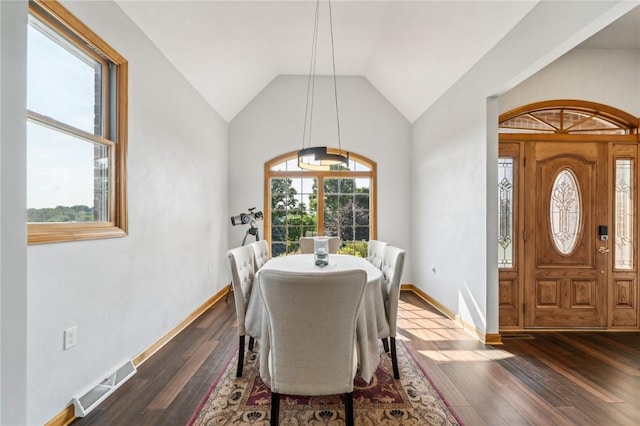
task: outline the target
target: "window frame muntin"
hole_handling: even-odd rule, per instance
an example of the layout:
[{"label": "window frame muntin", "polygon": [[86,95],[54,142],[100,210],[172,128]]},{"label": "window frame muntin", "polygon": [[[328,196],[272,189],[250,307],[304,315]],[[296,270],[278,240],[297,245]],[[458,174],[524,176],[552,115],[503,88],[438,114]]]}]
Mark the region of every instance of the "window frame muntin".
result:
[{"label": "window frame muntin", "polygon": [[[126,166],[128,126],[128,61],[55,0],[29,0],[29,13],[78,48],[103,64],[102,85],[102,118],[101,135],[93,135],[32,111],[27,111],[27,120],[85,139],[90,139],[107,146],[110,152],[109,177],[109,221],[80,223],[28,223],[28,244],[38,244],[121,237],[128,234],[126,182]],[[113,84],[115,84],[115,100],[112,99]]]},{"label": "window frame muntin", "polygon": [[[271,159],[264,163],[264,206],[263,210],[264,214],[264,237],[271,247],[272,242],[271,227],[271,180],[274,178],[311,178],[316,177],[318,181],[318,232],[320,235],[320,229],[324,229],[324,178],[369,178],[371,187],[369,193],[370,199],[370,215],[369,240],[377,239],[377,164],[373,161],[361,155],[349,152],[350,159],[363,164],[369,167],[370,171],[347,171],[343,170],[327,171],[302,170],[286,171],[275,171],[271,170],[272,166],[279,163],[296,158],[298,151],[291,151]],[[328,149],[329,152],[338,150]],[[320,228],[320,223],[323,224],[322,228]]]}]

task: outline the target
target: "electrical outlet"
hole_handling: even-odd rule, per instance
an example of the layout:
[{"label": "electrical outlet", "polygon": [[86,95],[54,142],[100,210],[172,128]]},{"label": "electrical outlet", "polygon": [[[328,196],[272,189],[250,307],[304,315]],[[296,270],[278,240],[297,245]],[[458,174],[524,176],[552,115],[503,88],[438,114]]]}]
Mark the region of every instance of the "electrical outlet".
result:
[{"label": "electrical outlet", "polygon": [[77,326],[74,326],[64,330],[64,350],[65,350],[69,349],[77,344]]}]

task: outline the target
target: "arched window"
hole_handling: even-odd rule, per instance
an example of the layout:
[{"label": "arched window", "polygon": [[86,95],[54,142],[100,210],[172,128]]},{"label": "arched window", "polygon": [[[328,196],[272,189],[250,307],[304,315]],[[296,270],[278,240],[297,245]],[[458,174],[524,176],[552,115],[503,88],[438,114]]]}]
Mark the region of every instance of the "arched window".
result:
[{"label": "arched window", "polygon": [[637,134],[638,119],[620,110],[604,105],[591,102],[571,100],[557,100],[531,104],[515,109],[500,116],[499,133],[567,134],[599,134],[620,135]]},{"label": "arched window", "polygon": [[299,237],[320,235],[329,236],[338,236],[343,243],[340,252],[366,256],[366,241],[376,238],[376,163],[366,158],[351,152],[348,167],[334,165],[330,171],[312,171],[300,169],[297,164],[297,152],[293,151],[275,158],[265,163],[265,237],[271,244],[272,257],[299,251]]}]

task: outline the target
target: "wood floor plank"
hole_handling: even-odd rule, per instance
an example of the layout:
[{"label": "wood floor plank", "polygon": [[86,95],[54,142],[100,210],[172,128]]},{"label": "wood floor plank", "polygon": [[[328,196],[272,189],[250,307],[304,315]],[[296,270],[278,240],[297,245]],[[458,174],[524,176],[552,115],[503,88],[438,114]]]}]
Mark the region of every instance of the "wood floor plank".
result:
[{"label": "wood floor plank", "polygon": [[150,403],[147,408],[151,410],[158,409],[166,409],[182,390],[186,384],[201,366],[205,360],[210,355],[214,348],[218,345],[218,341],[212,340],[208,340],[195,352],[178,372],[165,386]]},{"label": "wood floor plank", "polygon": [[[640,420],[640,333],[534,332],[534,339],[504,339],[504,345],[499,347],[486,346],[413,293],[402,291],[401,296],[398,337],[411,352],[464,423],[469,426],[503,426],[526,425],[581,426],[586,425],[639,426]],[[85,418],[74,420],[73,425],[136,425],[170,426],[186,424],[237,349],[237,326],[233,299],[231,294],[227,302],[219,301],[139,367],[137,374]]]},{"label": "wood floor plank", "polygon": [[629,364],[623,361],[620,361],[613,356],[615,356],[614,351],[610,350],[606,347],[592,344],[588,342],[583,342],[579,340],[580,336],[561,334],[557,334],[556,338],[578,349],[582,353],[586,354],[601,361],[601,362],[614,368],[629,376],[640,376],[640,369]]},{"label": "wood floor plank", "polygon": [[572,381],[582,388],[588,391],[595,396],[605,402],[612,403],[624,402],[623,401],[600,386],[591,382],[581,375],[565,365],[558,363],[556,359],[552,358],[547,351],[543,351],[535,347],[529,347],[529,352],[539,360],[548,366],[557,373]]}]

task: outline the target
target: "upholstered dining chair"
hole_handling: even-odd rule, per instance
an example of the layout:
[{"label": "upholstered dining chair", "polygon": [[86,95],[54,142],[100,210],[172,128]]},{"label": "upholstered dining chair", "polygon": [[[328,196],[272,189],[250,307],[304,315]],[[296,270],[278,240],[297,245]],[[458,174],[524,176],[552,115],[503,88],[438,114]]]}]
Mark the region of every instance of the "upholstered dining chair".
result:
[{"label": "upholstered dining chair", "polygon": [[341,242],[339,237],[301,237],[299,241],[300,252],[303,254],[314,254],[314,238],[326,238],[328,241],[328,247],[329,253],[336,254],[339,248],[340,248]]},{"label": "upholstered dining chair", "polygon": [[305,254],[310,254],[314,253],[314,238],[312,237],[301,237],[299,241],[299,245],[300,253]]},{"label": "upholstered dining chair", "polygon": [[324,395],[345,394],[345,416],[347,425],[353,425],[353,386],[357,369],[356,346],[356,323],[364,295],[367,279],[365,270],[346,270],[308,273],[276,270],[260,270],[258,283],[264,301],[268,327],[268,374],[261,370],[261,377],[272,393],[271,410],[271,425],[278,425],[280,394],[313,396]]},{"label": "upholstered dining chair", "polygon": [[384,247],[388,245],[388,243],[382,241],[376,240],[368,240],[368,261],[379,269],[381,269],[382,258],[383,252]]},{"label": "upholstered dining chair", "polygon": [[339,237],[326,237],[328,238],[329,252],[330,253],[336,254],[340,248],[341,244],[341,241]]},{"label": "upholstered dining chair", "polygon": [[400,282],[403,270],[406,251],[394,246],[386,245],[383,250],[381,269],[384,281],[383,286],[383,298],[385,305],[385,312],[389,326],[389,333],[384,335],[379,336],[382,340],[385,352],[389,352],[389,344],[391,348],[391,354],[394,377],[396,379],[400,378],[397,359],[395,338],[396,338],[397,319],[399,302],[400,288]]},{"label": "upholstered dining chair", "polygon": [[[246,309],[252,289],[255,275],[254,254],[252,247],[247,245],[232,249],[227,252],[227,261],[231,278],[235,303],[238,328],[239,342],[238,363],[236,376],[241,378],[243,370],[245,346],[245,321]],[[250,335],[249,344],[249,350],[253,350],[254,340]]]},{"label": "upholstered dining chair", "polygon": [[254,257],[254,263],[255,271],[259,270],[270,258],[269,249],[269,243],[265,240],[260,240],[250,244],[253,251]]}]

